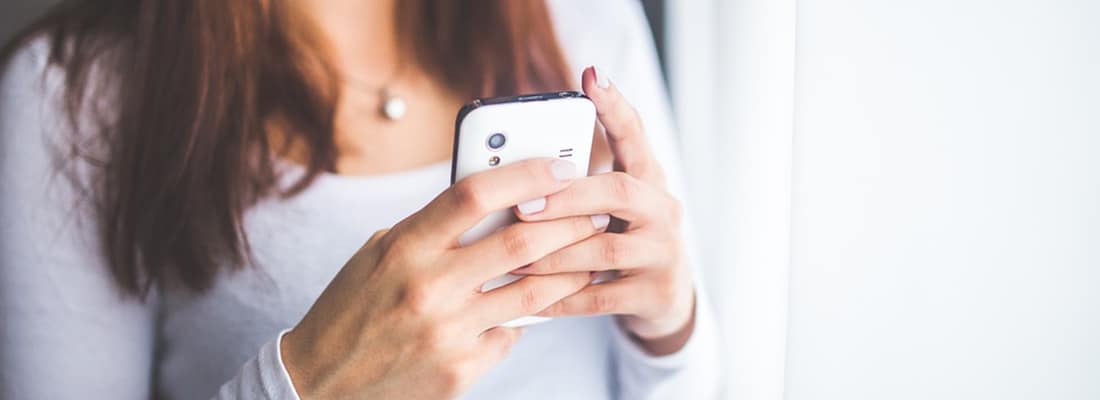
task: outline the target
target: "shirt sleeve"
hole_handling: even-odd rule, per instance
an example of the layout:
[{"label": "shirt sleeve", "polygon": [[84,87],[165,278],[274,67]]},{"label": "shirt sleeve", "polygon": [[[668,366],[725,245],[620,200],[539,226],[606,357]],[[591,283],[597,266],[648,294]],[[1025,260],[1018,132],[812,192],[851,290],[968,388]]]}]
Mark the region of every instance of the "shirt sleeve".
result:
[{"label": "shirt sleeve", "polygon": [[[686,345],[676,353],[660,357],[649,356],[614,323],[612,345],[615,354],[620,399],[715,398],[719,389],[721,368],[719,357],[720,338],[714,313],[701,283],[703,270],[696,261],[692,230],[692,210],[685,208],[684,239],[687,245],[696,291],[695,328]],[[609,2],[609,21],[619,21],[616,33],[611,33],[618,45],[609,49],[616,57],[606,59],[607,65],[600,65],[602,71],[608,71],[611,80],[638,111],[645,127],[650,146],[666,174],[668,189],[686,206],[686,192],[675,125],[650,29],[640,2],[631,0]]]},{"label": "shirt sleeve", "polygon": [[65,119],[55,106],[59,85],[59,73],[46,74],[47,42],[39,39],[14,54],[5,67],[0,83],[0,204],[0,321],[0,398],[21,399],[117,398],[124,399],[149,399],[155,331],[154,299],[144,302],[124,298],[116,288],[98,249],[94,224],[87,218],[89,205],[72,182],[57,166],[68,149],[61,144]]},{"label": "shirt sleeve", "polygon": [[222,386],[216,398],[218,400],[249,399],[273,399],[300,400],[298,396],[281,357],[281,339],[290,329],[283,331],[273,340],[262,347],[258,356],[247,362],[242,368],[238,376]]},{"label": "shirt sleeve", "polygon": [[717,331],[714,325],[714,318],[708,303],[699,300],[698,295],[694,331],[686,344],[676,353],[658,357],[648,355],[618,324],[611,321],[613,331],[611,343],[616,354],[619,384],[618,398],[623,399],[709,399],[716,398],[720,373],[716,349],[718,342]]},{"label": "shirt sleeve", "polygon": [[[47,65],[48,45],[46,38],[35,39],[18,51],[0,69],[0,259],[0,399],[84,399],[88,398],[143,399],[155,398],[157,293],[143,301],[122,294],[115,284],[100,249],[99,235],[84,184],[90,170],[80,161],[72,161],[68,117],[58,106],[63,86],[62,72]],[[280,360],[276,337],[221,390],[220,399],[297,398]]]}]

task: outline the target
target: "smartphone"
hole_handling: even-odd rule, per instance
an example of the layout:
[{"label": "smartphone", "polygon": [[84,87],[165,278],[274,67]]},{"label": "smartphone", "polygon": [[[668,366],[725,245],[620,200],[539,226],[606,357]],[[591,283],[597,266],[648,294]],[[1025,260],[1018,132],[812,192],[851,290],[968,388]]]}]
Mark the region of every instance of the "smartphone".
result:
[{"label": "smartphone", "polygon": [[[586,176],[589,168],[596,121],[595,105],[582,93],[573,91],[554,92],[475,100],[461,107],[456,120],[452,162],[451,185],[472,174],[532,158],[560,158],[570,160],[577,169],[576,176]],[[511,208],[493,212],[459,238],[459,245],[467,246],[517,221]],[[519,276],[507,274],[483,284],[482,291],[489,291],[518,280]],[[511,327],[528,325],[548,320],[542,317],[527,316],[503,324]]]}]

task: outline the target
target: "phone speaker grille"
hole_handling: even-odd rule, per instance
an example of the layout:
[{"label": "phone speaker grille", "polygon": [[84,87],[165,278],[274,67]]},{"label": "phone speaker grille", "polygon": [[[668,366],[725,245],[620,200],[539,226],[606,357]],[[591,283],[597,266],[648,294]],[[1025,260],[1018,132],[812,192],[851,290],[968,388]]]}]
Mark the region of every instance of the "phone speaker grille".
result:
[{"label": "phone speaker grille", "polygon": [[573,153],[572,155],[573,149],[571,148],[565,148],[567,149],[563,149],[559,150],[559,158],[567,158],[572,157]]}]

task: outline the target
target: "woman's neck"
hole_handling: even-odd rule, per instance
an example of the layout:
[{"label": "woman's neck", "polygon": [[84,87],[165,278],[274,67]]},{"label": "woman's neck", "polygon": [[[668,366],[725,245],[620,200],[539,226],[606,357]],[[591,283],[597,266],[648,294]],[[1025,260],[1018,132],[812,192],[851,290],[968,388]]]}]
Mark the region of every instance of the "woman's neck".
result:
[{"label": "woman's neck", "polygon": [[309,26],[327,46],[328,54],[324,54],[339,72],[354,79],[366,81],[371,84],[386,84],[380,80],[388,79],[402,62],[400,51],[396,38],[395,9],[395,0],[313,0],[293,2],[298,15],[305,18],[305,26]]},{"label": "woman's neck", "polygon": [[[301,29],[310,51],[317,51],[337,76],[319,79],[337,79],[341,84],[338,100],[335,105],[334,140],[337,154],[336,173],[350,175],[367,175],[404,170],[446,160],[450,154],[451,128],[454,114],[463,102],[435,77],[420,71],[415,59],[403,59],[403,48],[398,42],[396,0],[313,0],[295,2],[290,10],[292,29]],[[386,120],[380,113],[380,92],[383,87],[401,96],[409,106],[407,115],[396,121]],[[288,143],[287,158],[302,161],[303,143]]]}]

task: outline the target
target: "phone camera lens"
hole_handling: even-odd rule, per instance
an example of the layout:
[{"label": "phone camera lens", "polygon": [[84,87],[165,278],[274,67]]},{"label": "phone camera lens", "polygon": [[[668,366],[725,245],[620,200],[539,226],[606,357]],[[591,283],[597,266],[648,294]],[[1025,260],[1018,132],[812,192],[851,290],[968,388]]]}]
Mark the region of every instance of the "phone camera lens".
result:
[{"label": "phone camera lens", "polygon": [[505,145],[506,141],[506,136],[502,133],[494,133],[490,135],[487,141],[487,146],[492,150],[499,150]]}]

